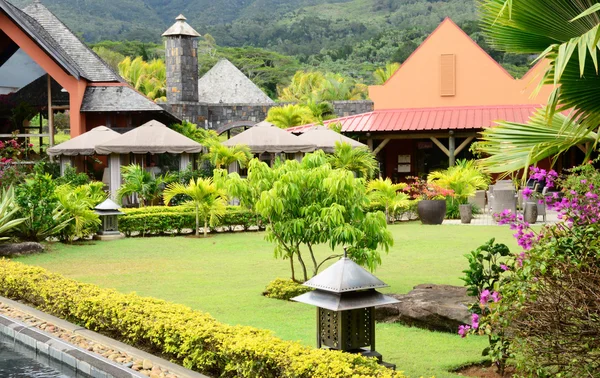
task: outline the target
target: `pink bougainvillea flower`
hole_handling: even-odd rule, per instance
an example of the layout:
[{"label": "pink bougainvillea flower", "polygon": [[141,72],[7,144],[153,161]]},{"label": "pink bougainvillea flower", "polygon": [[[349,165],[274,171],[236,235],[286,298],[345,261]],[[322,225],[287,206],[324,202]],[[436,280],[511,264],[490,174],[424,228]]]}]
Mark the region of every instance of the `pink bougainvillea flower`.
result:
[{"label": "pink bougainvillea flower", "polygon": [[489,290],[486,289],[482,291],[480,295],[480,302],[481,304],[485,304],[489,302],[490,297],[490,293],[491,294]]},{"label": "pink bougainvillea flower", "polygon": [[473,329],[478,329],[479,327],[479,315],[475,313],[473,313],[472,316],[472,323],[471,325]]},{"label": "pink bougainvillea flower", "polygon": [[467,325],[460,325],[458,330],[458,334],[462,337],[460,338],[465,338],[468,332],[471,327]]},{"label": "pink bougainvillea flower", "polygon": [[494,302],[496,303],[502,298],[500,294],[501,293],[499,293],[495,291],[494,291],[491,296]]}]

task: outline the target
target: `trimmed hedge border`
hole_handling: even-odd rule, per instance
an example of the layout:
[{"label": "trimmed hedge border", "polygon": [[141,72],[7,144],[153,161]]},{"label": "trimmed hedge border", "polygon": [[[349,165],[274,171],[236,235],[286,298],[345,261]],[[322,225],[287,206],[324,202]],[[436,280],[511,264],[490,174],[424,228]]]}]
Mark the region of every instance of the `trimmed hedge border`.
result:
[{"label": "trimmed hedge border", "polygon": [[[156,206],[131,209],[122,209],[124,215],[119,218],[119,228],[126,236],[130,236],[135,232],[145,235],[156,235],[172,233],[181,234],[184,229],[195,229],[195,213],[190,207],[180,206]],[[247,231],[251,227],[257,227],[264,230],[264,223],[262,219],[250,210],[239,206],[228,206],[225,216],[221,220],[217,227],[225,228],[230,231],[234,231],[236,227],[241,227],[243,231]]]},{"label": "trimmed hedge border", "polygon": [[296,377],[300,378],[319,377],[356,377],[405,378],[402,373],[392,371],[377,364],[376,360],[342,352],[308,348],[296,342],[284,341],[273,336],[270,331],[244,326],[232,326],[220,323],[209,315],[185,306],[134,294],[123,294],[111,289],[103,289],[94,285],[80,283],[44,269],[0,259],[0,292],[3,296],[30,304],[41,310],[90,329],[121,340],[134,346],[157,353],[180,363],[187,368],[217,377]]}]

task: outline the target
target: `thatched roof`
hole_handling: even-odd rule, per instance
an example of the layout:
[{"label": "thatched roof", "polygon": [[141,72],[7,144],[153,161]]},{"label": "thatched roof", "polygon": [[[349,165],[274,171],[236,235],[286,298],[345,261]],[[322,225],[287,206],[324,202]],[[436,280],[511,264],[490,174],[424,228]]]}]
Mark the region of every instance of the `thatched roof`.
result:
[{"label": "thatched roof", "polygon": [[212,104],[224,103],[228,104],[241,103],[264,104],[272,104],[275,102],[270,98],[235,66],[231,62],[226,59],[222,59],[203,76],[198,80],[199,96],[199,101],[202,102]]},{"label": "thatched roof", "polygon": [[317,149],[321,149],[325,152],[330,153],[334,152],[336,142],[340,142],[350,144],[354,148],[358,148],[362,147],[367,148],[367,146],[355,140],[338,133],[325,126],[315,126],[305,131],[305,132],[298,136],[299,139],[307,143],[312,143],[316,145]]},{"label": "thatched roof", "polygon": [[170,153],[174,154],[189,153],[198,153],[202,151],[202,145],[183,135],[169,128],[165,125],[155,120],[153,120],[124,134],[110,141],[100,144],[96,146],[96,152],[100,154],[109,154],[113,153],[122,154],[126,153],[143,154],[149,153],[154,154]]},{"label": "thatched roof", "polygon": [[105,126],[99,126],[81,135],[55,146],[48,148],[47,153],[51,156],[65,155],[69,156],[82,155],[94,155],[96,152],[96,145],[115,139],[121,135]]},{"label": "thatched roof", "polygon": [[246,145],[250,147],[252,153],[256,154],[265,153],[286,153],[309,152],[314,151],[316,147],[314,143],[309,143],[301,140],[296,136],[268,122],[262,122],[224,142],[224,146]]}]

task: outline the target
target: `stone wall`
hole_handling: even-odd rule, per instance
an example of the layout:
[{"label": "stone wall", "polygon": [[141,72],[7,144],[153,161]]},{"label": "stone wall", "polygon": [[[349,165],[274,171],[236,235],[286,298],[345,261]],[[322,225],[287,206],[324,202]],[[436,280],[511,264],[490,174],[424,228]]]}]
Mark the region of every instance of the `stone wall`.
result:
[{"label": "stone wall", "polygon": [[[189,102],[175,102],[177,103],[159,104],[165,109],[169,111],[178,117],[201,126],[216,130],[234,122],[247,121],[250,123],[258,123],[265,119],[270,108],[276,106],[284,106],[290,103],[264,104],[209,104]],[[332,103],[337,116],[341,117],[364,113],[373,111],[373,102],[369,100],[363,100],[361,101],[336,101]]]},{"label": "stone wall", "polygon": [[170,36],[166,38],[165,55],[166,58],[167,98],[170,103],[183,102],[198,102],[198,71],[197,42],[194,38],[186,36]]}]

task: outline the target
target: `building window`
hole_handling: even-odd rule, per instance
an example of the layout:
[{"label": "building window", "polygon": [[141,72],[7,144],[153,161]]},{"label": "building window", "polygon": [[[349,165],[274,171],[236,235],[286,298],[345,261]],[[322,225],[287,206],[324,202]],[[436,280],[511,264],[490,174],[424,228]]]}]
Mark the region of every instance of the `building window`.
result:
[{"label": "building window", "polygon": [[441,69],[440,74],[440,95],[444,97],[447,96],[456,96],[456,59],[455,54],[442,54],[441,56],[440,65]]}]

